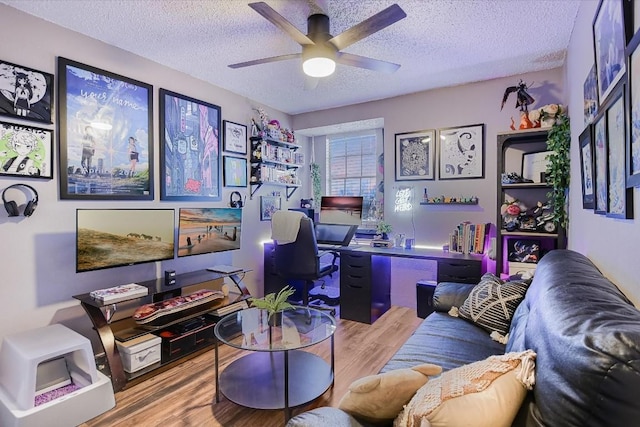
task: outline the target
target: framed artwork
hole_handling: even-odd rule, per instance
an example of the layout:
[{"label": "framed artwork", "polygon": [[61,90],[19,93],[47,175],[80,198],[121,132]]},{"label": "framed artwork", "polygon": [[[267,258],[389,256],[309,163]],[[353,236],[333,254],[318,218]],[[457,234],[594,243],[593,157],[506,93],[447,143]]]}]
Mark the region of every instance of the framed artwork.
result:
[{"label": "framed artwork", "polygon": [[541,241],[536,239],[507,239],[508,253],[508,261],[513,262],[536,263],[540,260],[540,256]]},{"label": "framed artwork", "polygon": [[260,221],[270,221],[274,212],[281,209],[281,198],[276,196],[260,196]]},{"label": "framed artwork", "polygon": [[625,158],[626,136],[624,90],[614,92],[613,102],[606,111],[607,117],[607,133],[608,189],[608,209],[606,215],[610,217],[628,219],[632,218],[631,214],[632,210],[631,201],[633,188],[626,188]]},{"label": "framed artwork", "polygon": [[160,159],[161,173],[161,200],[221,201],[221,165],[219,136],[221,123],[221,107],[160,88],[160,113],[161,147]]},{"label": "framed artwork", "polygon": [[225,120],[224,119],[223,124],[224,137],[223,142],[223,150],[229,152],[247,155],[247,126],[229,121]]},{"label": "framed artwork", "polygon": [[594,200],[595,204],[594,211],[598,214],[606,214],[608,209],[607,166],[607,145],[606,122],[606,115],[601,113],[594,123],[593,139],[594,143],[594,183],[595,185],[594,190],[595,196]]},{"label": "framed artwork", "polygon": [[585,80],[583,88],[584,98],[584,122],[585,126],[592,123],[598,111],[598,102],[597,81],[595,63],[591,68]]},{"label": "framed artwork", "polygon": [[627,149],[626,168],[627,172],[626,183],[629,187],[640,187],[640,49],[637,48],[640,43],[640,31],[635,34],[627,48],[627,64],[629,69],[628,76],[628,88],[630,132],[629,143]]},{"label": "framed artwork", "polygon": [[44,129],[10,123],[0,122],[0,175],[13,175],[22,177],[52,179],[53,140],[53,131]]},{"label": "framed artwork", "polygon": [[52,124],[52,110],[54,75],[12,63],[0,60],[0,115],[45,123]]},{"label": "framed artwork", "polygon": [[580,158],[581,180],[583,207],[585,209],[595,209],[595,204],[594,182],[593,169],[593,154],[592,131],[591,125],[588,125],[579,137],[580,149]]},{"label": "framed artwork", "polygon": [[444,128],[439,130],[439,176],[440,180],[457,179],[484,178],[484,124],[478,124],[461,127]]},{"label": "framed artwork", "polygon": [[58,63],[59,96],[58,103],[60,122],[59,126],[60,198],[65,199],[153,200],[153,175],[152,106],[153,86],[126,77],[60,57]]},{"label": "framed artwork", "polygon": [[552,151],[541,151],[543,152],[524,153],[522,160],[522,177],[531,180],[535,183],[539,183],[546,182],[545,175],[547,169],[547,165],[549,164],[548,156],[552,154]]},{"label": "framed artwork", "polygon": [[395,134],[395,177],[396,181],[411,180],[433,180],[435,177],[435,130],[423,130],[421,131],[401,133]]},{"label": "framed artwork", "polygon": [[630,9],[629,2],[622,0],[601,0],[593,22],[593,30],[595,61],[598,89],[599,105],[604,103],[616,84],[626,72],[625,56],[625,48],[627,40],[627,26],[625,22],[625,17]]},{"label": "framed artwork", "polygon": [[224,172],[224,187],[247,187],[247,159],[233,156],[223,156]]}]

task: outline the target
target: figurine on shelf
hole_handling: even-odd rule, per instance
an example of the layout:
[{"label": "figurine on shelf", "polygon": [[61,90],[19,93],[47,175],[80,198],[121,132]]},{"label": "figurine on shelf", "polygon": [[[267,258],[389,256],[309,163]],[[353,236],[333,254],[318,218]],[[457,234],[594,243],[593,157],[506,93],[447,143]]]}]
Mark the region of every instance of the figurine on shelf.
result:
[{"label": "figurine on shelf", "polygon": [[254,119],[252,117],[251,122],[251,136],[255,137],[259,136],[260,131],[258,126]]}]

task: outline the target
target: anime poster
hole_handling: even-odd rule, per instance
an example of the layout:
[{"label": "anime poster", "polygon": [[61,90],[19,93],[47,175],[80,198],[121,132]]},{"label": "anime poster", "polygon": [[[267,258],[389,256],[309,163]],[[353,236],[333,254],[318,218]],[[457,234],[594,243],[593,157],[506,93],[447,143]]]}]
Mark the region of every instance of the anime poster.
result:
[{"label": "anime poster", "polygon": [[160,127],[162,135],[161,140],[161,200],[189,200],[216,201],[221,199],[220,131],[221,125],[221,110],[218,106],[165,90],[160,88]]},{"label": "anime poster", "polygon": [[0,60],[0,115],[51,124],[54,75]]},{"label": "anime poster", "polygon": [[51,130],[37,128],[8,123],[0,122],[0,175],[14,175],[22,177],[52,179],[52,155],[53,143]]},{"label": "anime poster", "polygon": [[152,86],[121,76],[59,57],[58,63],[60,86],[59,106],[60,112],[60,150],[61,198],[110,199],[136,199],[145,200],[153,198],[152,97]]}]

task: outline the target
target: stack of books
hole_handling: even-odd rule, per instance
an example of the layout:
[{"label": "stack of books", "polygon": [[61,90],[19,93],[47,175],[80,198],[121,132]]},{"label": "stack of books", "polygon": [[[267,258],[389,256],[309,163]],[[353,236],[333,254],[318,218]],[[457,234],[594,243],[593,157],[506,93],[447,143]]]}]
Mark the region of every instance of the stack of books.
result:
[{"label": "stack of books", "polygon": [[103,289],[97,290],[90,292],[91,297],[103,303],[114,303],[126,300],[148,295],[148,288],[134,283]]},{"label": "stack of books", "polygon": [[469,222],[463,222],[458,225],[449,236],[449,250],[452,252],[457,252],[465,254],[480,254],[484,253],[485,241],[486,237],[489,232],[491,224],[473,224]]}]

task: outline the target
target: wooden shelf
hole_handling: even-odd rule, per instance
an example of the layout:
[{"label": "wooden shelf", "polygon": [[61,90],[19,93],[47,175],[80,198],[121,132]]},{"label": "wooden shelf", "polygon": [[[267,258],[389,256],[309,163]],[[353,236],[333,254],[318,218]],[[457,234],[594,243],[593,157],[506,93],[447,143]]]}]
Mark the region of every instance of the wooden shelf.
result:
[{"label": "wooden shelf", "polygon": [[478,205],[478,201],[474,201],[476,202],[420,202],[420,205]]}]

